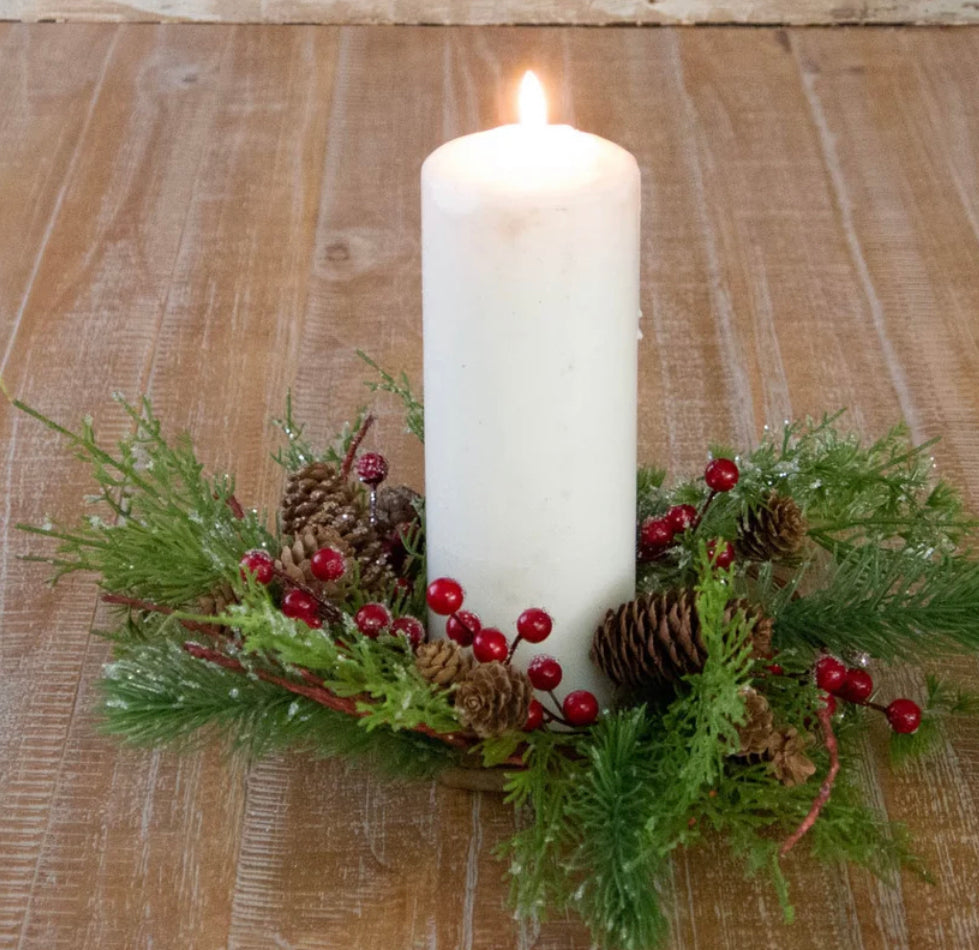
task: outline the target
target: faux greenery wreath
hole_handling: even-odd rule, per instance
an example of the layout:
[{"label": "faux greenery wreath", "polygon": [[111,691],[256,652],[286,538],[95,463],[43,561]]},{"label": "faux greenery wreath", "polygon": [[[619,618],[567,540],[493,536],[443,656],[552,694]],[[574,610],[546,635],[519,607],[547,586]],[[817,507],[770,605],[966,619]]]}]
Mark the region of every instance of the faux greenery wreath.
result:
[{"label": "faux greenery wreath", "polygon": [[[180,742],[219,731],[257,756],[284,748],[365,760],[391,776],[425,778],[459,764],[505,769],[507,799],[519,814],[521,828],[499,851],[509,865],[512,903],[520,915],[537,919],[572,909],[582,916],[600,947],[640,950],[658,945],[668,933],[660,896],[672,852],[709,836],[724,839],[747,874],[769,873],[789,919],[793,914],[779,860],[799,841],[818,861],[854,861],[888,880],[904,865],[924,874],[901,829],[867,806],[857,760],[868,720],[882,710],[890,721],[892,762],[926,750],[950,714],[975,711],[973,698],[929,676],[920,696],[875,704],[869,663],[921,662],[938,653],[973,653],[979,645],[979,563],[970,555],[976,532],[953,488],[934,478],[927,446],[912,447],[900,426],[870,445],[838,430],[838,416],[788,425],[745,454],[713,446],[705,476],[666,486],[663,471],[640,469],[637,525],[639,580],[636,601],[611,608],[595,636],[591,656],[618,686],[617,705],[601,712],[547,700],[558,673],[543,660],[519,675],[507,665],[513,644],[484,635],[449,578],[429,589],[425,575],[423,499],[404,487],[381,489],[387,466],[377,453],[356,454],[370,418],[364,413],[324,450],[312,449],[288,406],[276,459],[290,475],[279,522],[239,504],[230,475],[206,476],[186,436],[167,442],[149,403],[123,404],[135,431],[111,450],[99,445],[91,420],[72,432],[20,402],[17,406],[59,433],[92,468],[97,489],[92,512],[73,525],[19,526],[58,543],[57,553],[37,558],[54,566],[54,579],[78,570],[97,573],[107,602],[120,606],[112,659],[101,681],[106,730],[141,744]],[[381,372],[378,388],[404,400],[409,430],[423,439],[422,410],[406,380]],[[420,621],[429,605],[446,615],[449,638],[428,640]],[[519,639],[537,642],[550,622],[546,615],[523,618]]]}]

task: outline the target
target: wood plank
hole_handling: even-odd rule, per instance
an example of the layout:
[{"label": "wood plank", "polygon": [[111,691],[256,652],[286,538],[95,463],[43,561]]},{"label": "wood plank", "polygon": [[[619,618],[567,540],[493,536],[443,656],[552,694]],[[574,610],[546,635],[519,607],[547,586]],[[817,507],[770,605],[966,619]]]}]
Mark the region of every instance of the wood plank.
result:
[{"label": "wood plank", "polygon": [[670,25],[704,23],[737,23],[802,25],[819,24],[962,24],[979,22],[979,11],[971,0],[865,0],[859,3],[836,0],[729,0],[721,5],[713,0],[499,0],[469,0],[465,5],[451,0],[0,0],[0,18],[32,20],[102,20],[298,23],[349,24],[403,24],[476,25],[509,24],[616,25]]},{"label": "wood plank", "polygon": [[0,99],[0,181],[4,182],[0,205],[0,233],[16,238],[0,258],[0,364],[6,364],[9,346],[27,300],[46,241],[65,194],[66,184],[104,76],[109,48],[116,31],[95,25],[62,31],[46,39],[36,31],[11,24],[0,24],[0,87],[9,92]]},{"label": "wood plank", "polygon": [[[87,406],[97,411],[103,436],[112,441],[129,427],[108,398],[114,388],[136,393],[144,385],[173,268],[198,157],[204,145],[214,93],[206,77],[215,69],[223,38],[198,26],[177,35],[146,27],[88,29],[72,27],[75,57],[107,63],[60,199],[44,234],[35,231],[34,251],[39,258],[3,369],[9,390],[49,414],[75,425]],[[94,683],[108,646],[90,636],[96,594],[89,579],[76,578],[53,591],[43,589],[44,569],[5,558],[0,579],[2,693],[0,799],[5,819],[0,830],[0,942],[5,946],[121,946],[126,941],[89,942],[86,935],[99,919],[108,930],[128,925],[132,918],[113,911],[128,903],[138,921],[143,909],[133,904],[129,873],[110,900],[93,902],[94,883],[126,854],[141,855],[140,822],[150,815],[138,799],[158,778],[152,755],[133,765],[133,757],[95,734],[92,713]],[[12,530],[16,521],[39,523],[48,514],[73,518],[79,507],[78,487],[88,476],[68,459],[62,441],[4,404],[2,415],[4,512],[3,553],[21,553],[35,546]],[[39,134],[47,129],[52,154],[60,139],[57,116],[70,128],[75,120],[35,88],[15,84],[5,90],[27,115],[37,109]],[[138,830],[119,841],[119,816],[107,809],[114,787]],[[185,794],[197,798],[201,765],[189,764],[181,774]],[[148,868],[154,891],[180,894],[179,887],[161,887],[158,868]],[[30,40],[41,63],[51,62],[36,28]],[[49,36],[54,51],[68,52],[67,37]],[[26,137],[25,148],[45,152],[43,139]],[[193,854],[193,839],[173,850]],[[10,142],[9,153],[17,157],[18,142]],[[70,76],[78,67],[63,65]]]},{"label": "wood plank", "polygon": [[[979,37],[965,33],[938,45],[925,35],[920,46],[899,33],[885,31],[853,36],[841,45],[821,32],[792,37],[815,125],[821,136],[842,225],[869,306],[868,335],[874,339],[916,438],[943,436],[934,453],[942,473],[964,487],[973,508],[979,499],[973,473],[979,449],[975,420],[979,409],[979,346],[977,342],[979,243],[975,197],[979,182],[974,151],[979,141],[979,112],[971,96],[961,94],[978,80]],[[896,775],[885,774],[882,800],[891,816],[907,821],[931,867],[943,869],[940,893],[927,889],[906,904],[909,946],[968,946],[979,942],[979,915],[970,896],[979,885],[979,871],[974,862],[979,831],[979,800],[975,792],[979,730],[973,722],[957,726],[942,754]],[[974,682],[979,674],[975,660],[939,665],[952,680]],[[904,670],[890,680],[895,691],[921,695],[920,674]]]},{"label": "wood plank", "polygon": [[[855,424],[874,432],[905,414],[921,437],[946,432],[939,464],[979,502],[977,299],[979,295],[977,52],[971,31],[501,30],[0,26],[0,44],[23,51],[15,66],[0,60],[0,116],[17,116],[0,158],[0,194],[12,180],[18,200],[0,212],[31,223],[24,245],[0,251],[0,296],[22,310],[3,370],[10,389],[65,420],[94,409],[110,438],[125,430],[108,390],[149,391],[170,430],[189,428],[210,466],[236,468],[243,501],[273,506],[282,476],[268,458],[269,424],[288,388],[313,440],[323,440],[367,398],[357,347],[420,381],[418,165],[443,140],[511,118],[513,82],[528,62],[537,65],[554,100],[553,116],[620,142],[637,155],[644,175],[640,447],[644,458],[683,473],[702,464],[707,441],[749,442],[784,417],[851,404]],[[248,768],[215,755],[125,751],[98,735],[91,710],[105,646],[87,637],[96,598],[88,580],[39,592],[40,570],[5,558],[0,563],[0,808],[0,944],[21,950],[166,946],[586,949],[591,940],[576,920],[512,930],[495,845],[513,830],[513,816],[500,800],[425,784],[391,785],[338,764],[279,757]],[[933,948],[979,943],[972,897],[979,878],[975,786],[979,771],[979,726],[958,727],[938,759],[892,779],[871,747],[864,780],[880,804],[912,825],[942,883],[932,891],[909,879],[893,892],[859,873],[813,868],[801,855],[787,863],[801,921],[786,930],[768,885],[743,882],[729,856],[710,846],[675,862],[675,946]],[[10,523],[77,510],[79,477],[57,441],[3,407],[3,549],[15,548]],[[386,451],[396,480],[420,486],[421,457],[396,404],[382,400],[371,446]],[[42,74],[55,49],[76,51],[67,77],[40,99],[18,77]],[[884,686],[906,694],[921,685],[915,674],[897,673]],[[62,172],[29,169],[31,154],[49,155]],[[37,219],[20,191],[38,188]]]}]

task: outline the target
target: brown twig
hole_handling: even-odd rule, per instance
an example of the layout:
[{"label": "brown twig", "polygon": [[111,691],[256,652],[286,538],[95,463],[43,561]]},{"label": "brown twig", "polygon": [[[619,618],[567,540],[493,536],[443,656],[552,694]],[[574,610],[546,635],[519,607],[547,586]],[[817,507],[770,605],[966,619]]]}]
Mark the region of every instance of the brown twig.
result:
[{"label": "brown twig", "polygon": [[837,742],[831,726],[831,713],[829,707],[821,703],[817,713],[821,726],[825,745],[830,755],[830,767],[808,814],[799,826],[780,848],[779,856],[783,857],[790,851],[815,823],[822,809],[830,797],[833,785],[840,767]]},{"label": "brown twig", "polygon": [[245,515],[244,509],[234,494],[230,494],[226,500],[227,504],[231,510],[235,518],[239,520],[244,519]]},{"label": "brown twig", "polygon": [[[147,612],[159,613],[165,615],[170,615],[175,612],[172,608],[151,602],[117,594],[103,594],[101,598],[103,602],[114,605],[127,606],[131,608]],[[180,623],[188,630],[205,633],[214,633],[213,625],[195,621],[181,619]]]},{"label": "brown twig", "polygon": [[[299,670],[300,674],[306,682],[300,683],[260,668],[249,670],[237,659],[220,651],[189,641],[183,644],[184,649],[193,657],[211,662],[233,672],[246,674],[252,673],[260,679],[307,698],[330,709],[358,718],[367,717],[368,711],[358,708],[358,703],[368,702],[367,696],[342,697],[335,694],[308,670]],[[440,733],[421,723],[412,730],[456,748],[467,749],[474,743],[459,733]]]},{"label": "brown twig", "polygon": [[341,466],[340,474],[345,479],[349,476],[353,463],[354,458],[359,447],[367,433],[375,418],[372,413],[368,413],[363,422],[360,428],[353,438]]}]

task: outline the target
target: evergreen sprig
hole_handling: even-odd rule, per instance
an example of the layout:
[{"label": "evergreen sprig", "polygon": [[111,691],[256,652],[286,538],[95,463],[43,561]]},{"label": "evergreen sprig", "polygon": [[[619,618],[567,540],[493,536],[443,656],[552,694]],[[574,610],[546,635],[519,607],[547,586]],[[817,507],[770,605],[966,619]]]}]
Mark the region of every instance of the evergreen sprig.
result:
[{"label": "evergreen sprig", "polygon": [[246,676],[194,657],[181,646],[188,633],[175,617],[154,617],[132,621],[126,637],[116,636],[116,655],[101,678],[103,729],[137,745],[149,746],[167,743],[188,749],[219,737],[256,758],[275,752],[289,750],[311,753],[319,757],[348,758],[365,762],[393,777],[430,777],[456,760],[449,747],[411,731],[366,730],[361,721],[254,676]]},{"label": "evergreen sprig", "polygon": [[104,588],[172,607],[183,606],[220,583],[236,577],[241,556],[248,550],[273,545],[259,512],[242,509],[235,498],[233,477],[226,475],[206,477],[188,436],[180,435],[172,445],[165,439],[147,398],[136,406],[116,397],[135,429],[131,435],[119,441],[114,452],[99,445],[92,419],[86,418],[77,432],[69,430],[18,400],[14,405],[64,437],[79,458],[90,466],[98,491],[91,501],[99,510],[72,526],[53,524],[43,526],[17,525],[22,531],[59,541],[56,557],[33,557],[54,566],[54,580],[77,570],[96,572]]},{"label": "evergreen sprig", "polygon": [[407,375],[403,372],[397,378],[382,368],[362,350],[356,350],[358,357],[377,372],[380,378],[380,382],[369,382],[365,385],[373,392],[381,391],[390,393],[401,399],[405,412],[405,423],[407,431],[416,436],[420,442],[424,443],[424,406],[414,395]]},{"label": "evergreen sprig", "polygon": [[326,461],[337,465],[341,464],[356,434],[361,430],[368,413],[367,409],[363,407],[359,409],[353,422],[347,422],[323,450],[316,450],[305,436],[305,425],[297,422],[293,413],[291,391],[286,398],[286,409],[283,417],[273,419],[272,424],[282,432],[286,439],[286,444],[274,452],[271,458],[288,472],[296,472],[315,461]]}]

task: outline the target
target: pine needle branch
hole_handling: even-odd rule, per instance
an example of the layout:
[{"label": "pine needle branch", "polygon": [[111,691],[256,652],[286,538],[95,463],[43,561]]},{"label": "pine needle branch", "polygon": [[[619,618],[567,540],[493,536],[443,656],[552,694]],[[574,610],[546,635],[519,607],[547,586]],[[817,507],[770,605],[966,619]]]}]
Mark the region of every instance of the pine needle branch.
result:
[{"label": "pine needle branch", "polygon": [[242,510],[234,495],[234,481],[229,475],[206,477],[187,436],[180,436],[172,445],[165,440],[148,399],[134,406],[119,397],[120,405],[134,423],[134,434],[119,441],[113,453],[99,445],[91,419],[84,420],[79,431],[74,433],[21,402],[14,404],[68,440],[78,457],[89,464],[99,490],[94,500],[108,515],[91,514],[72,527],[55,524],[40,526],[18,525],[22,530],[58,541],[56,556],[45,559],[55,567],[53,580],[77,570],[98,572],[106,588],[172,607],[188,604],[223,581],[235,580],[241,555],[249,549],[273,545],[258,512]]},{"label": "pine needle branch", "polygon": [[411,388],[410,380],[403,371],[398,379],[382,368],[371,358],[361,350],[356,350],[357,354],[363,361],[377,372],[380,378],[380,382],[371,382],[365,383],[372,392],[382,391],[390,393],[401,399],[405,410],[405,422],[407,431],[415,435],[420,442],[424,443],[424,410],[423,405],[415,396]]}]

